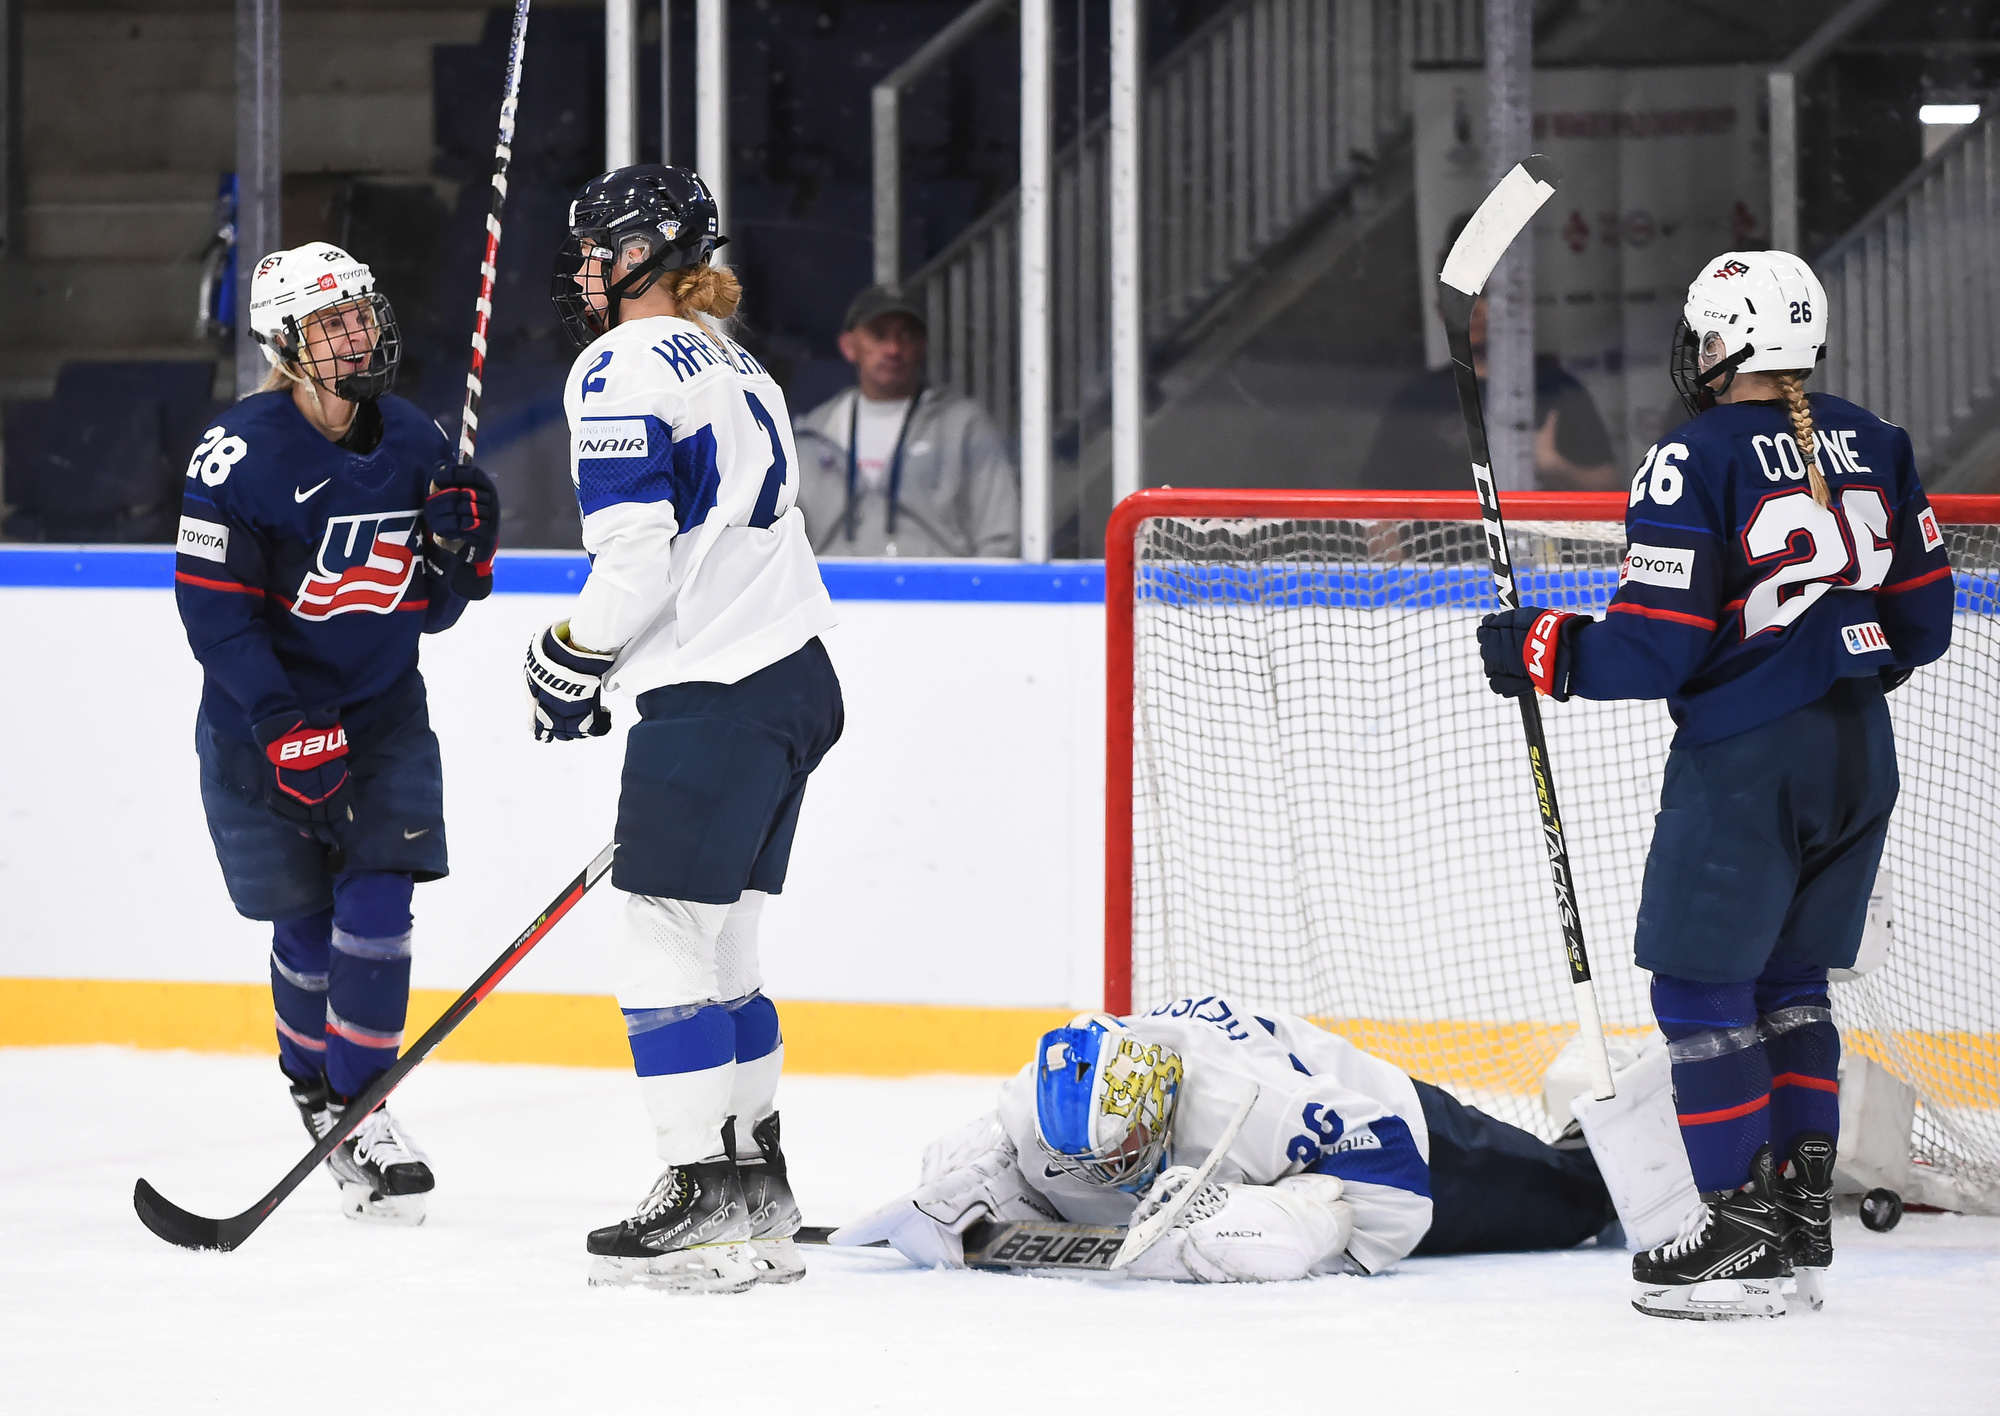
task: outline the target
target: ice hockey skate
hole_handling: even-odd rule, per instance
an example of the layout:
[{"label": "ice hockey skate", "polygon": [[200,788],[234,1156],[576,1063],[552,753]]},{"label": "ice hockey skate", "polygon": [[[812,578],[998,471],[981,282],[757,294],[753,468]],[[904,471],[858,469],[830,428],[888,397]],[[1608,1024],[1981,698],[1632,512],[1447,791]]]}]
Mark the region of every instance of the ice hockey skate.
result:
[{"label": "ice hockey skate", "polygon": [[1633,1275],[1642,1290],[1632,1303],[1641,1313],[1668,1318],[1712,1320],[1784,1316],[1788,1308],[1782,1290],[1793,1271],[1786,1254],[1786,1218],[1771,1198],[1773,1179],[1769,1146],[1764,1146],[1752,1161],[1750,1181],[1738,1191],[1706,1193],[1689,1213],[1675,1240],[1633,1256]]},{"label": "ice hockey skate", "polygon": [[[425,1194],[434,1188],[434,1178],[423,1153],[401,1129],[384,1106],[378,1106],[326,1160],[326,1167],[340,1189],[342,1213],[353,1220],[415,1227],[426,1219]],[[316,1085],[292,1082],[291,1095],[309,1132],[316,1140],[343,1117],[344,1105],[332,1100],[322,1078]]]},{"label": "ice hockey skate", "polygon": [[589,1234],[586,1249],[594,1256],[588,1280],[592,1286],[640,1285],[673,1292],[734,1293],[753,1288],[760,1278],[750,1242],[752,1231],[737,1163],[727,1156],[688,1165],[669,1165],[631,1218]]},{"label": "ice hockey skate", "polygon": [[1834,1139],[1820,1132],[1803,1132],[1795,1138],[1791,1154],[1773,1176],[1773,1200],[1784,1222],[1784,1243],[1796,1280],[1796,1297],[1814,1312],[1824,1305],[1823,1273],[1832,1263],[1831,1201],[1833,1168],[1836,1150]]},{"label": "ice hockey skate", "polygon": [[779,1115],[774,1112],[754,1126],[751,1133],[758,1150],[757,1158],[738,1160],[738,1171],[751,1224],[750,1249],[761,1281],[769,1283],[791,1283],[805,1276],[805,1264],[792,1238],[801,1225],[800,1211],[788,1183],[786,1162],[779,1145]]}]

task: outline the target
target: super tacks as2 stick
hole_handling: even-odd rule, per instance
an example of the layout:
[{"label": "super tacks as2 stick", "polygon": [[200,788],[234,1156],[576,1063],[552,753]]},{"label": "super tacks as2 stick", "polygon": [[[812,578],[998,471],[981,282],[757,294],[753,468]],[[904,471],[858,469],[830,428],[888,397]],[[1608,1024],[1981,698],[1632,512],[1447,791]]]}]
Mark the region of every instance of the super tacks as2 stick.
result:
[{"label": "super tacks as2 stick", "polygon": [[616,849],[608,844],[425,1033],[387,1070],[345,1108],[342,1116],[307,1154],[253,1207],[231,1218],[216,1220],[192,1214],[167,1201],[143,1178],[135,1182],[134,1203],[139,1217],[156,1236],[184,1248],[230,1251],[242,1244],[292,1191],[325,1160],[437,1045],[445,1039],[610,869]]},{"label": "super tacks as2 stick", "polygon": [[[1441,304],[1471,456],[1471,469],[1481,507],[1496,595],[1504,608],[1520,606],[1490,454],[1470,336],[1471,313],[1496,263],[1558,186],[1561,176],[1550,159],[1534,154],[1512,168],[1475,211],[1451,249],[1441,274]],[[1615,1091],[1575,896],[1572,875],[1538,702],[1532,691],[1518,698],[1578,1020],[1596,1098],[1610,1098]]]},{"label": "super tacks as2 stick", "polygon": [[501,217],[507,191],[530,0],[516,0],[500,110],[491,196],[473,333],[471,363],[468,375],[458,450],[459,466],[469,465],[474,459],[489,326],[497,267],[497,254],[501,236]]}]

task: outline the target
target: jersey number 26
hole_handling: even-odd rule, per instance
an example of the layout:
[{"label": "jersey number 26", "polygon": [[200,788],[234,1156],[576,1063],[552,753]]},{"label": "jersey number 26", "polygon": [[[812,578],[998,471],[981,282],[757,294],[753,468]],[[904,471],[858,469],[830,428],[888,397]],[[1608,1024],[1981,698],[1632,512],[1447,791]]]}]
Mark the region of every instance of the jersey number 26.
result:
[{"label": "jersey number 26", "polygon": [[1797,621],[1811,605],[1832,588],[1872,591],[1886,579],[1894,560],[1894,545],[1889,539],[1890,511],[1878,488],[1849,487],[1838,494],[1834,507],[1823,507],[1803,487],[1766,496],[1753,509],[1740,537],[1744,555],[1753,568],[1769,563],[1775,567],[1748,592],[1743,605],[1744,639],[1768,629],[1780,629]]}]

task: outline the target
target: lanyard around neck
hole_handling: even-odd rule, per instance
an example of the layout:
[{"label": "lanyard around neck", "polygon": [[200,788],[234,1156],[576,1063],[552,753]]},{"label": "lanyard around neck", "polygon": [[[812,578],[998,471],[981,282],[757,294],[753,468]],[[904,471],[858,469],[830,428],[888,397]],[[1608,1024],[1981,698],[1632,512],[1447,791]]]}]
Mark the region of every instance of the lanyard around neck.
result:
[{"label": "lanyard around neck", "polygon": [[[892,454],[888,482],[885,533],[893,537],[896,531],[905,442],[915,413],[926,387],[920,382],[911,398],[900,425]],[[845,529],[846,539],[852,543],[856,538],[858,475],[858,417],[862,396],[858,388],[850,414],[849,440],[847,451]]]}]

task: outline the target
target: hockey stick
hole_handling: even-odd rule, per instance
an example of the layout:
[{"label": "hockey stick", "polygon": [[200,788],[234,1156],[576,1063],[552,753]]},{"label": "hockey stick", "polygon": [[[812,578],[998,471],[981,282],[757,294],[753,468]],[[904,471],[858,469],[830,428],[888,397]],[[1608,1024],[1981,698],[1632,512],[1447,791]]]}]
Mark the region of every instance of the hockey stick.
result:
[{"label": "hockey stick", "polygon": [[[1440,299],[1471,456],[1471,472],[1479,498],[1496,594],[1504,608],[1516,609],[1520,606],[1490,454],[1470,336],[1470,317],[1495,264],[1560,183],[1560,173],[1548,158],[1533,154],[1508,172],[1476,210],[1451,249],[1440,276]],[[1573,880],[1538,702],[1532,690],[1518,698],[1578,1020],[1596,1098],[1614,1096],[1609,1060],[1573,888]]]},{"label": "hockey stick", "polygon": [[1164,1236],[1224,1158],[1243,1128],[1260,1094],[1260,1089],[1253,1085],[1248,1095],[1241,1103],[1215,1145],[1189,1182],[1169,1201],[1145,1220],[1131,1228],[1109,1266],[1112,1271],[1122,1270],[1134,1262]]},{"label": "hockey stick", "polygon": [[500,109],[491,197],[471,347],[472,351],[457,455],[461,466],[469,465],[474,457],[493,293],[497,275],[497,254],[501,236],[501,216],[507,193],[530,0],[516,0]]},{"label": "hockey stick", "polygon": [[[1127,1236],[1126,1227],[1090,1225],[1051,1221],[1000,1222],[979,1219],[968,1226],[961,1239],[967,1267],[994,1270],[1058,1270],[1106,1273]],[[792,1237],[798,1244],[827,1245],[833,1228],[807,1225]],[[887,1240],[876,1240],[862,1248],[893,1249]]]},{"label": "hockey stick", "polygon": [[168,1202],[142,1177],[135,1185],[134,1205],[140,1219],[157,1236],[182,1248],[230,1251],[240,1246],[304,1179],[325,1160],[435,1047],[444,1040],[610,869],[616,846],[607,845],[425,1033],[387,1070],[345,1108],[341,1118],[268,1194],[245,1212],[221,1221],[194,1215]]}]

